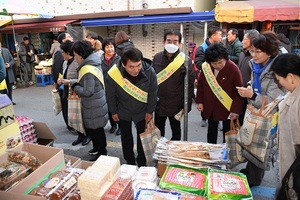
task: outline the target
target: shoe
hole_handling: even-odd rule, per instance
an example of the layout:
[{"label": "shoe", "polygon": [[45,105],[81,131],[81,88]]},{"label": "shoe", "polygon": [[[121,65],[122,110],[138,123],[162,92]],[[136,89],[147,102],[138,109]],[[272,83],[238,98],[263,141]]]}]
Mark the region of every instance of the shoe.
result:
[{"label": "shoe", "polygon": [[116,132],[116,135],[121,135],[121,131],[119,127]]},{"label": "shoe", "polygon": [[223,126],[221,122],[219,122],[218,126],[218,130],[221,131],[223,130]]},{"label": "shoe", "polygon": [[14,102],[11,103],[14,105],[16,105],[16,103]]},{"label": "shoe", "polygon": [[13,90],[17,89],[17,87],[18,86],[14,85],[12,87]]},{"label": "shoe", "polygon": [[97,160],[100,156],[101,155],[97,153],[97,154],[91,156],[90,160],[88,160],[93,162]]},{"label": "shoe", "polygon": [[200,123],[201,127],[206,127],[207,125],[207,124],[206,120],[202,120]]},{"label": "shoe", "polygon": [[116,131],[117,127],[115,124],[114,126],[112,126],[109,132],[112,134],[113,133]]},{"label": "shoe", "polygon": [[31,86],[35,83],[33,81],[29,81],[29,85]]},{"label": "shoe", "polygon": [[99,152],[97,150],[93,149],[92,149],[88,151],[89,155],[95,155]]},{"label": "shoe", "polygon": [[71,144],[74,146],[80,144],[84,139],[84,135],[82,134],[78,134],[78,138]]},{"label": "shoe", "polygon": [[83,147],[84,146],[89,144],[91,140],[91,137],[89,136],[85,136],[85,137],[82,142]]}]

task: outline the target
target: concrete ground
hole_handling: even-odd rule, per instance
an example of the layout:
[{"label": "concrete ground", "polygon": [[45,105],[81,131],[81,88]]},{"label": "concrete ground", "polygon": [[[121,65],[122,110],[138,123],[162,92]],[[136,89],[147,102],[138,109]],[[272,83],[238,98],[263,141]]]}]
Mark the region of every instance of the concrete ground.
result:
[{"label": "concrete ground", "polygon": [[[72,132],[68,131],[61,115],[55,116],[52,107],[51,91],[52,87],[49,85],[45,87],[36,87],[36,85],[25,88],[18,88],[13,91],[13,100],[16,104],[14,107],[15,115],[20,116],[26,116],[31,118],[35,121],[41,122],[45,122],[53,133],[56,135],[57,139],[54,143],[54,146],[64,149],[65,154],[73,155],[79,157],[84,160],[89,160],[90,157],[87,152],[92,148],[91,144],[84,146],[80,144],[76,146],[72,146],[71,144],[76,138],[76,132]],[[265,173],[265,176],[261,186],[252,188],[251,190],[255,200],[263,200],[274,199],[275,189],[279,184],[278,169],[278,162],[275,167]],[[206,137],[207,127],[201,127],[200,125],[201,117],[194,103],[192,110],[189,114],[188,127],[188,141],[197,141],[206,142]],[[118,157],[120,158],[122,164],[126,162],[123,160],[120,137],[109,133],[110,126],[109,123],[105,128],[108,146],[108,155]],[[168,124],[166,131],[166,137],[171,139],[171,132]],[[246,164],[241,164],[232,170],[240,171]],[[218,142],[221,144],[222,132],[219,132],[219,137]]]}]

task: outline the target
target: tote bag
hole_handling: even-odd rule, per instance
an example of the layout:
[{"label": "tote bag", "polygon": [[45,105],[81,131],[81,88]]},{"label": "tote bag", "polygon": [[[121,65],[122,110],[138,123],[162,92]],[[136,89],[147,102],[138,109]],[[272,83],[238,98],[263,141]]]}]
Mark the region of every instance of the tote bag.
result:
[{"label": "tote bag", "polygon": [[[271,113],[277,106],[280,101],[279,97],[269,104],[265,105],[267,97],[263,96],[261,108],[257,109],[252,106],[248,104],[244,119],[243,125],[238,132],[237,142],[249,153],[245,155],[252,155],[256,158],[262,163],[266,163],[267,162],[269,152],[268,151],[270,147],[268,147],[270,142],[270,134],[274,135],[276,131],[273,130],[278,128],[276,122],[277,115]],[[263,165],[266,166],[266,164]]]},{"label": "tote bag", "polygon": [[[225,135],[225,140],[227,145],[230,150],[229,152],[230,166],[232,168],[241,163],[245,162],[247,160],[243,157],[242,152],[242,147],[238,144],[236,140],[238,136],[238,130],[240,129],[240,125],[239,120],[231,120],[230,125],[230,131],[226,132]],[[236,122],[236,127],[235,125]]]},{"label": "tote bag", "polygon": [[68,98],[68,125],[78,131],[82,133],[85,133],[83,125],[82,115],[81,108],[81,100],[79,96],[73,92],[72,93],[71,89],[70,87],[70,91]]},{"label": "tote bag", "polygon": [[54,114],[57,115],[62,111],[61,101],[60,96],[57,90],[53,90],[51,91],[52,97],[53,106]]},{"label": "tote bag", "polygon": [[152,120],[151,120],[147,123],[146,121],[146,127],[145,132],[141,133],[140,136],[141,141],[143,149],[147,163],[148,166],[153,166],[154,164],[153,154],[154,154],[156,147],[157,141],[161,136],[160,130],[154,125],[154,121]]}]

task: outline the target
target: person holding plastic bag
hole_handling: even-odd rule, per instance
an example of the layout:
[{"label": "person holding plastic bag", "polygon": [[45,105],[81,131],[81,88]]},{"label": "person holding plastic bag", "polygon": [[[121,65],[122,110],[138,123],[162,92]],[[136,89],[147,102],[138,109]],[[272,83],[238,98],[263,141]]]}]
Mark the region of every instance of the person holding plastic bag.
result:
[{"label": "person holding plastic bag", "polygon": [[[278,83],[275,79],[271,67],[274,61],[279,53],[279,45],[280,43],[275,33],[271,31],[267,31],[262,33],[258,36],[252,40],[252,47],[249,51],[253,58],[250,61],[250,66],[252,70],[251,80],[249,83],[248,87],[237,87],[238,92],[240,96],[244,97],[249,99],[249,104],[253,105],[257,109],[261,108],[263,96],[266,96],[266,104],[270,103],[280,95],[284,95],[285,91]],[[252,162],[248,160],[246,168],[241,170],[242,173],[246,174],[250,187],[260,185],[262,181],[264,176],[265,170],[258,167]]]}]

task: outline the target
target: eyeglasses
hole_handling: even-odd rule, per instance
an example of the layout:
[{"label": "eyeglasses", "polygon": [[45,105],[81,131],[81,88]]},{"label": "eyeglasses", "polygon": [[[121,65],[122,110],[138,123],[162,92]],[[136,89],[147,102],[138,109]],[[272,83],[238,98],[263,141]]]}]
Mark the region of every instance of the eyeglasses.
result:
[{"label": "eyeglasses", "polygon": [[262,51],[260,50],[251,50],[249,51],[251,55],[257,54],[255,55],[262,53]]}]

